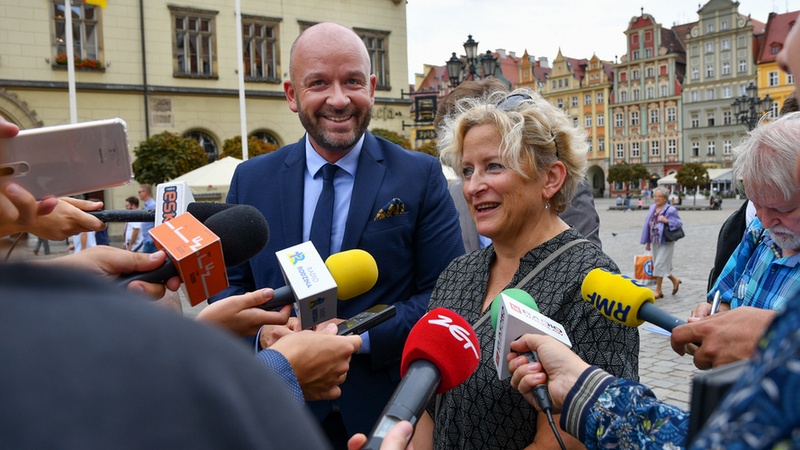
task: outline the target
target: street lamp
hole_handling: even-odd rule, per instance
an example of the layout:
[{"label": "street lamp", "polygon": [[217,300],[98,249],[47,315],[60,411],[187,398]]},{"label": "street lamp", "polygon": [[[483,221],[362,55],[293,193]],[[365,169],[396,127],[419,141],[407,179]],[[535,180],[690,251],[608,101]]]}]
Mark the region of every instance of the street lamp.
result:
[{"label": "street lamp", "polygon": [[768,94],[762,99],[757,96],[757,89],[752,81],[745,89],[746,93],[736,99],[732,104],[737,121],[747,127],[748,131],[752,130],[756,127],[761,116],[771,109],[773,101]]},{"label": "street lamp", "polygon": [[[453,51],[451,58],[445,62],[451,86],[453,89],[465,80],[473,79],[472,80],[494,76],[497,64],[497,59],[489,49],[485,54],[478,56],[477,48],[479,43],[473,39],[472,35],[468,35],[468,39],[464,44],[464,48],[466,55],[466,61],[462,61]],[[478,72],[480,67],[482,75]]]}]

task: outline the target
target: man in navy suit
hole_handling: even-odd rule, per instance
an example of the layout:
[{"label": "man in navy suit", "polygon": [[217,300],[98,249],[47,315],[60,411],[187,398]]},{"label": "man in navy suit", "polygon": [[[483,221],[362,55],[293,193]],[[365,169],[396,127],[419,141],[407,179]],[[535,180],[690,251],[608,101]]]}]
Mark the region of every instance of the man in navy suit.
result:
[{"label": "man in navy suit", "polygon": [[[380,276],[373,290],[338,305],[338,317],[349,318],[377,304],[393,304],[397,309],[397,316],[362,335],[365,344],[353,358],[339,399],[308,402],[336,448],[346,445],[346,438],[357,432],[368,433],[399,382],[398,362],[409,330],[425,312],[432,288],[440,272],[456,257],[464,253],[457,216],[439,162],[425,154],[407,151],[368,132],[377,78],[370,73],[370,58],[362,41],[354,31],[334,23],[320,23],[305,30],[293,44],[290,57],[290,80],[283,83],[290,109],[297,113],[307,133],[299,142],[240,164],[233,176],[227,202],[254,205],[265,215],[272,233],[267,247],[249,262],[229,271],[231,286],[221,297],[265,287],[277,288],[285,284],[274,253],[310,239],[312,218],[323,187],[321,167],[328,163],[337,165],[334,177],[334,212],[329,249],[315,243],[321,255],[357,248],[370,252],[377,262]],[[286,326],[261,328],[260,345],[264,348],[285,334],[297,331],[296,320]]]}]

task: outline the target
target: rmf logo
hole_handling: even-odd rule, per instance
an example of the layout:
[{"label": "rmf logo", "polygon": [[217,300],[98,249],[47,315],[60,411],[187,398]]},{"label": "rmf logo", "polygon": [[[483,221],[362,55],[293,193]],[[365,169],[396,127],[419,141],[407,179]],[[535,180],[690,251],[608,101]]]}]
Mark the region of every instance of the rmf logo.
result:
[{"label": "rmf logo", "polygon": [[162,196],[162,222],[166,222],[176,217],[178,212],[178,204],[177,202],[178,194],[176,186],[167,186]]},{"label": "rmf logo", "polygon": [[299,262],[304,260],[305,256],[303,252],[298,251],[293,254],[288,255],[289,258],[292,265],[293,266],[297,264]]}]

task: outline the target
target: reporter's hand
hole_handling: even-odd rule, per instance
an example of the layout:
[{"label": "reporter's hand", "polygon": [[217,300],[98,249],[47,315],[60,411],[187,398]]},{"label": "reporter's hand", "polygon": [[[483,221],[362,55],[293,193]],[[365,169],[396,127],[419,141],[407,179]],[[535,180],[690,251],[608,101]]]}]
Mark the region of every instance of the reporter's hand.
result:
[{"label": "reporter's hand", "polygon": [[[393,426],[387,433],[384,438],[379,450],[401,450],[406,449],[413,450],[413,446],[409,445],[411,436],[414,430],[410,422],[404,420]],[[367,441],[366,435],[359,433],[352,436],[348,442],[348,450],[360,450]]]},{"label": "reporter's hand", "polygon": [[196,319],[212,323],[243,337],[255,335],[263,325],[286,325],[292,309],[291,305],[285,305],[280,311],[268,311],[255,307],[272,299],[275,293],[272,289],[267,288],[240,295],[232,296],[209,304],[198,313]]},{"label": "reporter's hand", "polygon": [[[704,370],[751,357],[758,341],[776,315],[776,311],[742,306],[729,311],[721,311],[714,315],[692,321],[674,328],[670,338],[672,347],[675,352],[682,356],[688,352],[694,351],[693,357],[695,366]],[[699,347],[688,347],[699,342]]]},{"label": "reporter's hand", "polygon": [[[162,265],[166,259],[166,255],[162,250],[152,254],[138,253],[131,252],[109,246],[102,245],[89,248],[78,253],[39,262],[43,264],[61,265],[79,270],[87,271],[103,277],[112,280],[123,274],[135,272],[142,272],[154,270]],[[167,281],[165,285],[135,281],[128,284],[128,290],[148,296],[155,299],[163,298],[166,289],[174,291],[180,287],[180,278],[176,276]]]},{"label": "reporter's hand", "polygon": [[358,351],[362,343],[361,336],[337,336],[337,326],[330,324],[323,329],[316,331],[307,330],[288,334],[276,341],[270,348],[279,352],[288,360],[298,380],[306,400],[329,400],[337,398],[341,395],[340,385],[345,381],[351,357]]},{"label": "reporter's hand", "polygon": [[0,185],[0,236],[6,236],[12,234],[29,230],[36,222],[42,216],[52,213],[59,201],[53,197],[46,198],[38,202],[34,196],[16,183],[10,182]]},{"label": "reporter's hand", "polygon": [[[511,343],[511,349],[518,353],[510,353],[507,357],[509,364],[509,369],[512,373],[511,385],[520,392],[530,404],[539,409],[533,395],[533,388],[546,382],[553,401],[553,413],[559,412],[566,396],[584,370],[590,366],[577,356],[570,349],[551,337],[532,334],[527,334]],[[540,363],[528,363],[526,358],[517,355],[532,350],[538,353]]]},{"label": "reporter's hand", "polygon": [[76,199],[68,197],[58,198],[58,204],[50,214],[39,217],[34,223],[24,230],[44,239],[59,241],[82,232],[95,231],[100,231],[106,228],[106,224],[97,218],[85,212],[99,210],[103,207],[103,203]]},{"label": "reporter's hand", "polygon": [[296,317],[290,317],[284,325],[265,325],[261,327],[261,331],[259,337],[259,344],[262,349],[270,348],[276,341],[285,336],[292,333],[301,331],[299,319]]},{"label": "reporter's hand", "polygon": [[703,302],[698,304],[692,309],[691,314],[691,318],[701,318],[709,316],[711,311],[711,304],[707,302]]}]

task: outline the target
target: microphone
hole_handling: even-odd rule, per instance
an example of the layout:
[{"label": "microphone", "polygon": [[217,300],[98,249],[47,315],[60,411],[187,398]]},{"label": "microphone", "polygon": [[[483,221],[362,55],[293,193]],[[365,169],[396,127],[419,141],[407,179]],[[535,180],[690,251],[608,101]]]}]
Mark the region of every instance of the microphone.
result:
[{"label": "microphone", "polygon": [[[503,306],[504,296],[511,301],[520,303],[538,313],[539,309],[535,301],[527,292],[520,289],[513,288],[504,290],[494,298],[491,307],[491,318],[493,328],[497,331],[498,317]],[[533,389],[534,398],[539,406],[543,411],[551,411],[553,406],[551,398],[545,384],[540,384]],[[529,362],[540,362],[537,352],[532,351],[520,354],[520,356],[525,356]],[[510,351],[510,347],[500,350],[495,356],[501,356],[501,359],[494,358],[496,364],[504,364],[503,354],[507,355]],[[498,373],[501,368],[498,365]],[[500,341],[495,340],[496,344]]]},{"label": "microphone", "polygon": [[[155,222],[156,210],[101,210],[99,211],[88,211],[87,213],[106,223],[113,222]],[[190,213],[202,223],[211,216],[235,205],[224,203],[214,203],[194,202],[187,205],[186,211]]]},{"label": "microphone", "polygon": [[434,394],[441,394],[464,382],[476,369],[480,361],[480,349],[477,337],[469,323],[455,312],[442,308],[437,308],[424,315],[411,330],[404,347],[401,363],[401,381],[375,425],[362,449],[379,449],[387,432],[398,422],[406,420],[415,426],[426,405]]},{"label": "microphone", "polygon": [[[378,276],[377,263],[369,253],[360,249],[353,249],[334,254],[328,257],[323,266],[311,264],[315,258],[322,260],[313,245],[303,246],[302,258],[298,259],[297,246],[276,253],[280,263],[285,259],[280,256],[289,253],[291,268],[284,271],[285,278],[289,278],[287,285],[274,290],[274,298],[258,307],[267,310],[272,310],[288,304],[296,304],[300,313],[301,326],[305,328],[332,318],[336,317],[336,299],[349,300],[368,291],[376,284]],[[333,297],[332,311],[326,310],[323,314],[320,310],[315,317],[313,311],[324,306],[319,299],[327,294],[331,287],[327,282],[325,275],[331,276],[335,292],[327,298]],[[286,275],[288,270],[302,270],[307,276],[298,281]],[[311,310],[311,320],[302,321],[309,315],[302,316],[302,312]]]},{"label": "microphone", "polygon": [[655,305],[654,293],[649,289],[640,285],[634,280],[619,274],[614,274],[599,268],[590,271],[583,281],[581,290],[584,300],[589,303],[603,315],[609,319],[629,327],[639,327],[644,321],[649,322],[671,332],[673,328],[686,323],[686,322],[666,312]]},{"label": "microphone", "polygon": [[[221,252],[224,259],[224,266],[235,266],[243,263],[257,254],[265,247],[269,237],[269,229],[265,219],[261,212],[249,205],[231,205],[220,210],[205,221],[205,227],[198,223],[199,226],[216,235],[221,245]],[[152,271],[135,273],[124,275],[117,279],[117,285],[127,285],[132,281],[139,280],[152,283],[164,283],[170,278],[177,275],[181,275],[179,264],[181,258],[169,252],[169,246],[163,246],[169,257],[162,266]],[[202,281],[206,275],[191,273],[191,277],[182,277],[182,281],[188,285]],[[174,228],[172,222],[185,216],[192,217],[191,215],[182,214],[174,219],[156,227],[151,232],[155,238],[161,227]],[[190,251],[197,246],[197,240],[189,239],[191,246]],[[206,299],[210,295],[195,302],[196,298],[189,299],[194,305]],[[225,278],[225,286],[227,286],[227,274],[221,273]],[[215,270],[217,274],[222,272]]]}]

